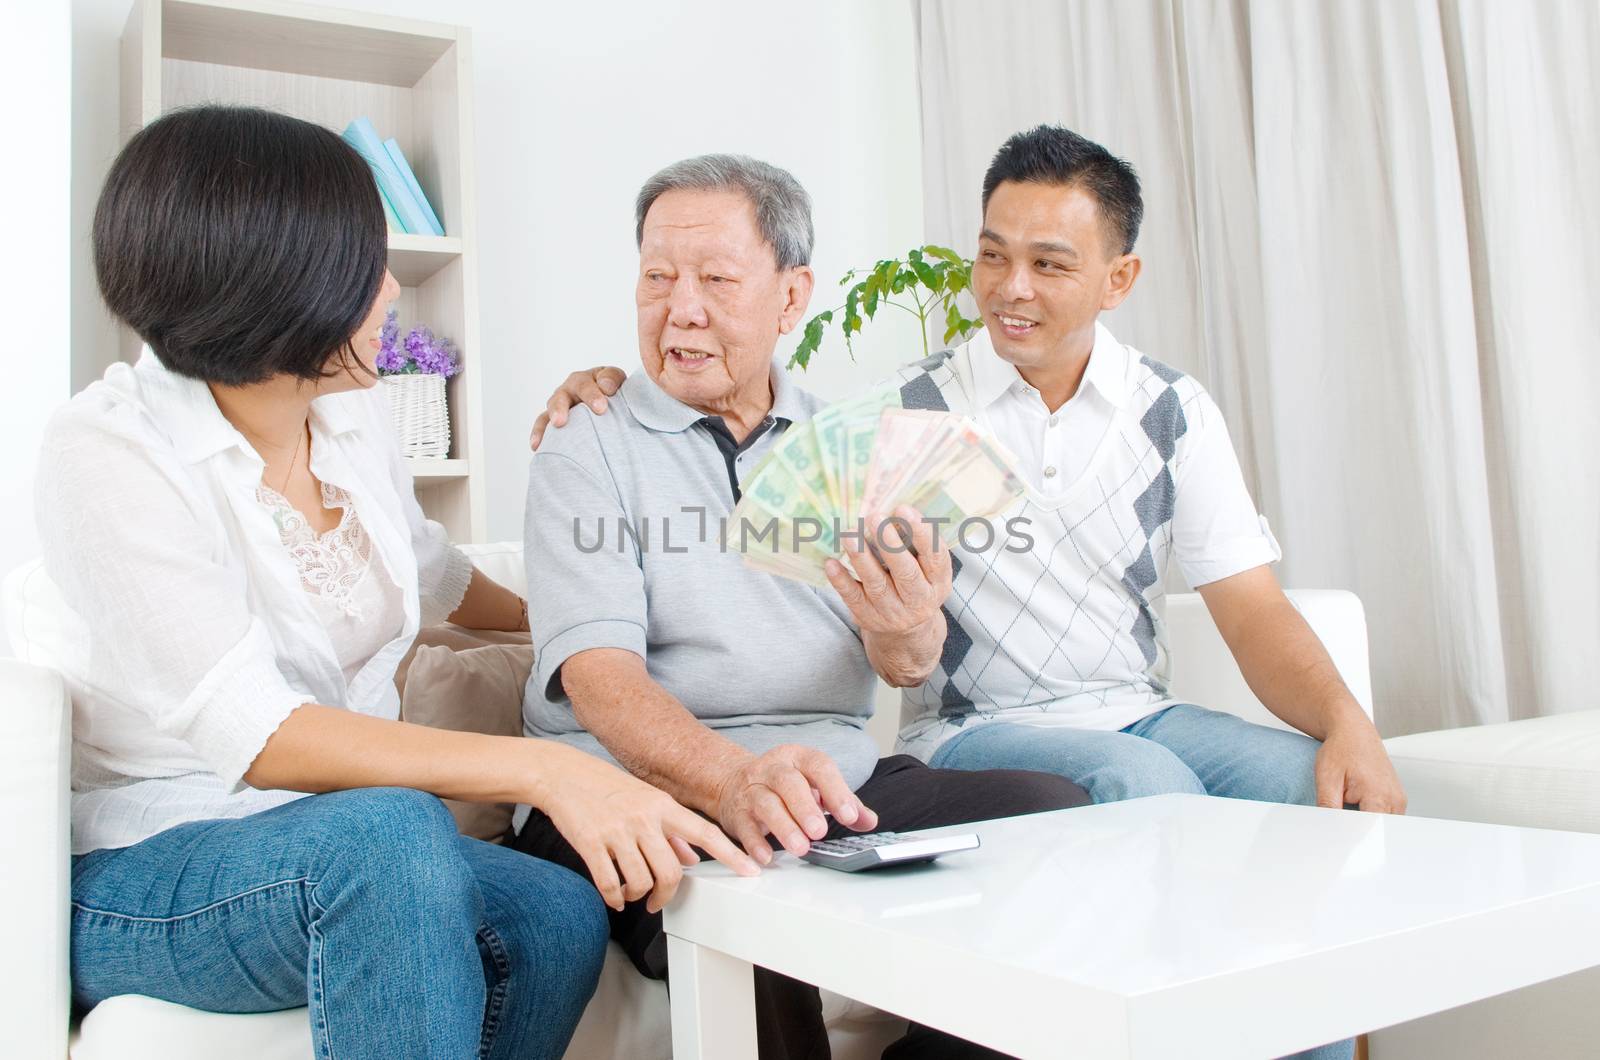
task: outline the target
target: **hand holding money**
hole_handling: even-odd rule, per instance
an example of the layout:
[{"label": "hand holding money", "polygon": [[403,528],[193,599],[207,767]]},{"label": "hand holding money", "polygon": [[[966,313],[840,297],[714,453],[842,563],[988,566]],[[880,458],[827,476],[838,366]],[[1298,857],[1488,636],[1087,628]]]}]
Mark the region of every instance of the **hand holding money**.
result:
[{"label": "hand holding money", "polygon": [[[823,567],[827,578],[851,612],[862,632],[901,635],[920,629],[936,617],[951,588],[952,570],[950,552],[937,541],[929,524],[913,509],[903,506],[892,513],[893,519],[883,524],[872,545],[846,540],[843,547],[857,578],[837,559],[828,559]],[[909,540],[902,532],[902,527],[910,527]]]}]

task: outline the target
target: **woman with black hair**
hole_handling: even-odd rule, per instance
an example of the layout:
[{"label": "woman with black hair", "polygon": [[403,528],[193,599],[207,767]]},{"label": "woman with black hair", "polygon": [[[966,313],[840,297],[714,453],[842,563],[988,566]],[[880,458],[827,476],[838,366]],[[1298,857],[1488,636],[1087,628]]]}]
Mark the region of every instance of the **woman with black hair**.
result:
[{"label": "woman with black hair", "polygon": [[554,819],[599,878],[618,881],[603,897],[613,908],[645,895],[664,905],[698,846],[745,873],[756,868],[720,831],[661,792],[584,753],[546,741],[430,730],[400,722],[393,675],[421,625],[446,619],[484,629],[527,629],[527,603],[477,572],[420,511],[372,371],[380,326],[399,289],[385,267],[387,226],[365,163],[331,131],[265,110],[208,106],[168,114],[135,135],[113,164],[94,216],[96,273],[106,302],[150,347],[136,365],[118,364],[56,414],[43,441],[37,508],[47,570],[61,589],[67,620],[81,624],[84,651],[61,664],[73,688],[72,976],[79,1008],[131,992],[218,1012],[253,1012],[307,1005],[318,1057],[559,1057],[594,987],[608,933],[600,894],[577,874],[511,850],[459,836],[440,798],[532,804]]}]

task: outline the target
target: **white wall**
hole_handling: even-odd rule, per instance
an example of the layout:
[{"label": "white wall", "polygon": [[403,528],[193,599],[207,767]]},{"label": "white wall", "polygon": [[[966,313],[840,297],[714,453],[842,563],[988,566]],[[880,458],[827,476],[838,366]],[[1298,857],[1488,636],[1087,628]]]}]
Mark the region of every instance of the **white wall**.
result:
[{"label": "white wall", "polygon": [[98,295],[91,256],[90,233],[93,212],[103,179],[120,146],[118,105],[119,91],[119,42],[132,0],[72,0],[71,154],[72,158],[70,243],[72,288],[71,305],[73,336],[70,390],[75,393],[99,377],[117,357],[119,338],[117,326]]},{"label": "white wall", "polygon": [[71,321],[69,302],[69,167],[71,51],[69,9],[57,4],[23,4],[8,12],[9,37],[15,44],[0,68],[0,98],[28,102],[7,108],[8,165],[0,169],[0,202],[7,203],[7,236],[11,251],[4,267],[9,348],[5,368],[5,409],[0,422],[0,502],[0,575],[38,551],[31,504],[34,465],[39,437],[51,409],[68,394]]},{"label": "white wall", "polygon": [[[492,539],[520,537],[529,424],[551,390],[570,370],[599,363],[637,367],[632,202],[640,184],[661,165],[710,150],[746,152],[791,169],[814,196],[817,237],[818,309],[848,267],[900,252],[921,238],[920,132],[911,17],[907,3],[860,4],[834,0],[779,7],[722,0],[645,4],[609,0],[555,5],[391,0],[360,5],[474,27],[478,142],[480,285],[489,467],[489,526]],[[825,350],[811,383],[822,394],[840,393],[853,381],[877,377],[905,357],[915,329],[868,336],[866,364],[853,368],[840,347]]]},{"label": "white wall", "polygon": [[[646,4],[608,0],[556,5],[477,0],[343,0],[342,6],[472,26],[474,33],[479,188],[480,294],[483,350],[470,353],[484,381],[490,538],[520,538],[528,428],[552,388],[573,369],[602,362],[636,368],[632,200],[643,179],[672,160],[709,151],[746,152],[791,169],[814,196],[818,244],[814,262],[820,282],[813,309],[836,306],[843,293],[833,286],[848,267],[899,254],[920,241],[923,226],[920,133],[913,30],[908,3],[825,0],[783,7],[714,0]],[[75,238],[84,240],[94,195],[116,145],[115,46],[130,0],[74,0],[77,50],[90,67],[78,82]],[[806,384],[828,397],[880,376],[921,350],[908,316],[865,331],[854,366],[840,344],[826,343]],[[87,331],[106,328],[87,265],[77,270],[77,324]]]}]

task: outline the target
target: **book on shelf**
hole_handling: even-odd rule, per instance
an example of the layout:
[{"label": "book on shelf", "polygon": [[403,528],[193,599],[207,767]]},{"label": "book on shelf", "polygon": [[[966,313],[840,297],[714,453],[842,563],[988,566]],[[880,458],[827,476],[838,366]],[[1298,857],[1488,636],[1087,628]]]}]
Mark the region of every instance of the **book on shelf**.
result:
[{"label": "book on shelf", "polygon": [[398,233],[405,234],[407,231],[405,226],[395,211],[388,198],[383,192],[380,184],[379,192],[385,215],[388,230],[392,233]]},{"label": "book on shelf", "polygon": [[441,236],[445,234],[443,227],[416,179],[415,175],[398,143],[394,138],[389,138],[383,145],[407,187],[425,215],[433,235]]},{"label": "book on shelf", "polygon": [[387,149],[368,118],[360,117],[351,122],[344,131],[343,139],[353,147],[373,171],[379,189],[388,206],[401,223],[404,233],[429,234],[434,231],[427,215],[414,197],[405,179],[396,167]]}]

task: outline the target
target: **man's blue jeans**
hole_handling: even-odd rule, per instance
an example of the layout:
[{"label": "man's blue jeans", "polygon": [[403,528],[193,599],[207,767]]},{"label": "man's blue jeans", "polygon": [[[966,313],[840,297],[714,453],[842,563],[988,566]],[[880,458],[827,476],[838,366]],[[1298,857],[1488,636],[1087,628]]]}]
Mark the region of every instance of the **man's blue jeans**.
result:
[{"label": "man's blue jeans", "polygon": [[591,884],[565,869],[506,848],[459,836],[446,807],[433,795],[407,789],[374,788],[315,795],[242,819],[201,821],[174,827],[128,848],[99,850],[73,859],[71,954],[74,1001],[87,1007],[115,994],[138,993],[218,1012],[260,1012],[308,1005],[315,1053],[322,1060],[395,1057],[486,1058],[560,1057],[596,985],[608,936],[604,905]]},{"label": "man's blue jeans", "polygon": [[1050,772],[1067,777],[1085,788],[1096,804],[1159,794],[1186,793],[1294,804],[1315,804],[1314,762],[1320,743],[1302,734],[1255,725],[1234,716],[1183,704],[1164,709],[1116,733],[997,722],[976,725],[944,742],[928,761],[934,767],[969,769],[1013,768]]},{"label": "man's blue jeans", "polygon": [[[1172,706],[1115,733],[997,722],[977,725],[942,743],[929,760],[931,766],[964,769],[1025,769],[1057,773],[1083,786],[1096,804],[1160,794],[1186,793],[1294,804],[1315,804],[1314,762],[1320,743],[1302,734],[1255,725],[1233,716],[1185,704]],[[1355,1044],[1347,1040],[1297,1054],[1295,1060],[1349,1060]]]}]

